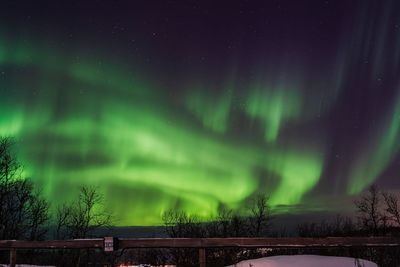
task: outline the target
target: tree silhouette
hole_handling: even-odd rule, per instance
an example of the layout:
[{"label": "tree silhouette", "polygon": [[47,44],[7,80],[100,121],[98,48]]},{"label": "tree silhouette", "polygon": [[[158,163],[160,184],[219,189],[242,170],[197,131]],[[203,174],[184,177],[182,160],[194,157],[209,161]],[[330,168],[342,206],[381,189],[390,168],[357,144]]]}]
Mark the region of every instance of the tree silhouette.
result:
[{"label": "tree silhouette", "polygon": [[46,223],[48,222],[49,216],[48,217],[49,206],[48,202],[37,192],[35,192],[32,181],[22,176],[23,170],[21,165],[13,153],[13,149],[14,141],[10,138],[0,138],[0,239],[43,239],[47,231]]},{"label": "tree silhouette", "polygon": [[112,216],[104,210],[103,201],[103,197],[97,190],[97,188],[93,187],[84,186],[80,188],[79,196],[77,200],[71,203],[65,203],[57,208],[55,226],[56,224],[56,230],[55,237],[59,239],[72,238],[86,238],[92,236],[95,230],[104,227],[111,226],[112,220]]},{"label": "tree silhouette", "polygon": [[400,227],[400,205],[398,196],[392,193],[385,192],[381,193],[383,194],[385,205],[386,206],[385,209],[387,213],[390,220],[398,227]]},{"label": "tree silhouette", "polygon": [[251,201],[253,202],[250,209],[251,213],[249,217],[249,223],[250,231],[251,235],[255,237],[266,236],[270,227],[271,215],[270,207],[268,201],[268,197],[262,195],[258,195]]},{"label": "tree silhouette", "polygon": [[382,210],[382,202],[381,193],[379,189],[378,189],[376,185],[372,185],[367,192],[363,193],[360,200],[355,201],[357,212],[359,216],[358,217],[364,229],[374,234],[378,234],[380,228],[384,228],[387,222],[387,218]]}]

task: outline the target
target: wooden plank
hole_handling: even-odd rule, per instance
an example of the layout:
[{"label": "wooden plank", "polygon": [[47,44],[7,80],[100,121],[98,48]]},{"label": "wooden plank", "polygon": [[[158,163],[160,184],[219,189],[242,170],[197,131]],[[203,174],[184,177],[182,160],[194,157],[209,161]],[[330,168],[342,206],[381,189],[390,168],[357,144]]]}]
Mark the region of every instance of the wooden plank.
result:
[{"label": "wooden plank", "polygon": [[331,238],[173,238],[155,238],[125,239],[123,238],[119,239],[119,247],[122,248],[198,248],[202,247],[207,248],[230,247],[258,247],[281,248],[317,247],[377,247],[400,246],[400,238],[382,237],[333,237]]},{"label": "wooden plank", "polygon": [[17,249],[13,248],[11,249],[10,250],[10,267],[15,267],[16,265],[16,259],[17,255],[16,250]]},{"label": "wooden plank", "polygon": [[55,240],[35,241],[13,240],[0,240],[0,248],[4,248],[8,249],[12,248],[21,249],[67,249],[90,248],[103,248],[103,239],[76,239],[72,240]]},{"label": "wooden plank", "polygon": [[199,251],[199,266],[202,267],[206,267],[206,252],[205,248],[200,248]]}]

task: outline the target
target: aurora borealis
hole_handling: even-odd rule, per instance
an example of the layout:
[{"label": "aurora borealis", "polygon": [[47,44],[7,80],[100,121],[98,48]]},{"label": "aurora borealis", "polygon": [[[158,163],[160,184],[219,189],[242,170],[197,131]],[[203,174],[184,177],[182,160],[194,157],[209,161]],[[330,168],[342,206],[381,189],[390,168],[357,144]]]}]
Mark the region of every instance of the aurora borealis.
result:
[{"label": "aurora borealis", "polygon": [[256,194],[267,194],[276,212],[301,212],[305,210],[330,210],[337,213],[346,208],[335,204],[335,200],[352,198],[373,183],[399,191],[400,151],[400,3],[396,1],[296,1],[272,1],[236,2],[161,1],[137,4],[129,1],[47,4],[8,2],[0,13],[0,136],[13,136],[18,142],[18,154],[24,166],[25,174],[34,180],[48,199],[55,204],[74,198],[80,185],[95,185],[104,194],[108,209],[113,210],[117,225],[151,225],[160,223],[162,213],[170,209],[179,209],[206,219],[216,214],[222,206],[240,211]]}]

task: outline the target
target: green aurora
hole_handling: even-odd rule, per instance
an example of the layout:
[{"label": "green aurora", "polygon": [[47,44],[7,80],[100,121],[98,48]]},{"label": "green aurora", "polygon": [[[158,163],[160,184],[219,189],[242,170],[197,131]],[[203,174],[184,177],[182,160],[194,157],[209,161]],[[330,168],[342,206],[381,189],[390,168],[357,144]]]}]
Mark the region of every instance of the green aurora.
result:
[{"label": "green aurora", "polygon": [[[240,68],[232,64],[229,74],[221,77],[200,73],[171,84],[142,68],[143,62],[127,63],[124,59],[111,56],[101,47],[91,50],[88,44],[77,44],[64,49],[52,45],[52,39],[21,37],[0,30],[0,136],[11,136],[17,140],[19,157],[24,165],[25,176],[31,177],[54,206],[75,197],[79,187],[83,185],[97,186],[105,197],[107,208],[113,211],[117,225],[160,225],[163,212],[173,209],[182,210],[206,220],[215,215],[224,207],[240,211],[256,194],[268,195],[275,212],[301,212],[308,204],[329,194],[346,197],[358,194],[379,179],[393,179],[393,172],[387,172],[398,160],[400,148],[400,56],[400,33],[393,41],[387,29],[397,13],[385,8],[379,11],[382,16],[373,26],[367,21],[374,8],[369,6],[358,11],[351,24],[335,45],[334,54],[314,62],[305,56],[291,56],[282,53],[246,67],[251,74],[249,79],[240,79]],[[383,86],[388,88],[390,97],[380,97]],[[348,109],[353,103],[345,101],[353,101],[357,121]],[[308,206],[321,210],[327,209],[321,203]],[[385,100],[384,105],[374,99]],[[356,92],[348,92],[354,86]]]},{"label": "green aurora", "polygon": [[[171,112],[172,108],[156,96],[160,90],[153,85],[146,85],[130,78],[129,73],[117,68],[99,67],[89,61],[77,64],[57,64],[45,58],[61,57],[58,55],[48,55],[31,47],[11,47],[3,44],[1,48],[1,63],[11,72],[17,68],[23,72],[21,79],[12,76],[11,83],[3,80],[2,85],[20,93],[14,95],[10,93],[1,99],[2,115],[0,121],[0,135],[18,137],[27,174],[40,184],[46,196],[57,203],[73,197],[74,188],[85,184],[98,186],[107,197],[107,203],[118,215],[118,225],[135,224],[147,225],[160,223],[160,215],[170,208],[178,208],[205,218],[215,215],[220,207],[238,208],[245,200],[257,193],[270,193],[272,205],[291,205],[299,203],[304,195],[318,183],[324,164],[320,147],[306,150],[299,148],[282,149],[278,144],[260,146],[253,142],[246,141],[238,143],[228,139],[222,140],[220,134],[228,130],[228,119],[231,97],[223,95],[214,106],[207,106],[210,101],[196,95],[181,104],[199,120],[193,123],[190,116],[184,116]],[[280,127],[289,115],[283,111],[283,101],[293,101],[294,112],[300,113],[299,95],[283,94],[271,89],[274,103],[270,117],[261,118],[263,127],[274,129],[267,136],[276,138]],[[261,115],[264,107],[256,100],[252,100],[253,95],[260,93],[258,87],[249,96],[248,109],[241,112],[257,119]],[[272,190],[260,180],[257,170],[275,178]],[[287,190],[288,185],[296,185],[293,189]],[[209,130],[202,130],[202,125]]]}]

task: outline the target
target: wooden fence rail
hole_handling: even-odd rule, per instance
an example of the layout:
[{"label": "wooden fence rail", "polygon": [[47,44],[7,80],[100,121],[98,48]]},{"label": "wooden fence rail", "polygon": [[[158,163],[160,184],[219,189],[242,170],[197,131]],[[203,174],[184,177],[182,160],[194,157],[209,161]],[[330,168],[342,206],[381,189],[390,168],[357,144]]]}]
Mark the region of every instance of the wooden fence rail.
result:
[{"label": "wooden fence rail", "polygon": [[[126,238],[112,239],[115,244],[115,249],[142,248],[199,248],[199,259],[200,267],[206,267],[206,248],[231,248],[235,247],[242,248],[321,248],[344,247],[400,247],[400,237],[329,237],[327,238]],[[96,239],[53,240],[37,241],[11,240],[0,240],[0,249],[5,250],[10,250],[10,266],[14,267],[16,262],[16,252],[20,249],[72,249],[95,248],[105,249],[105,240],[110,240],[110,238],[98,238]]]}]

